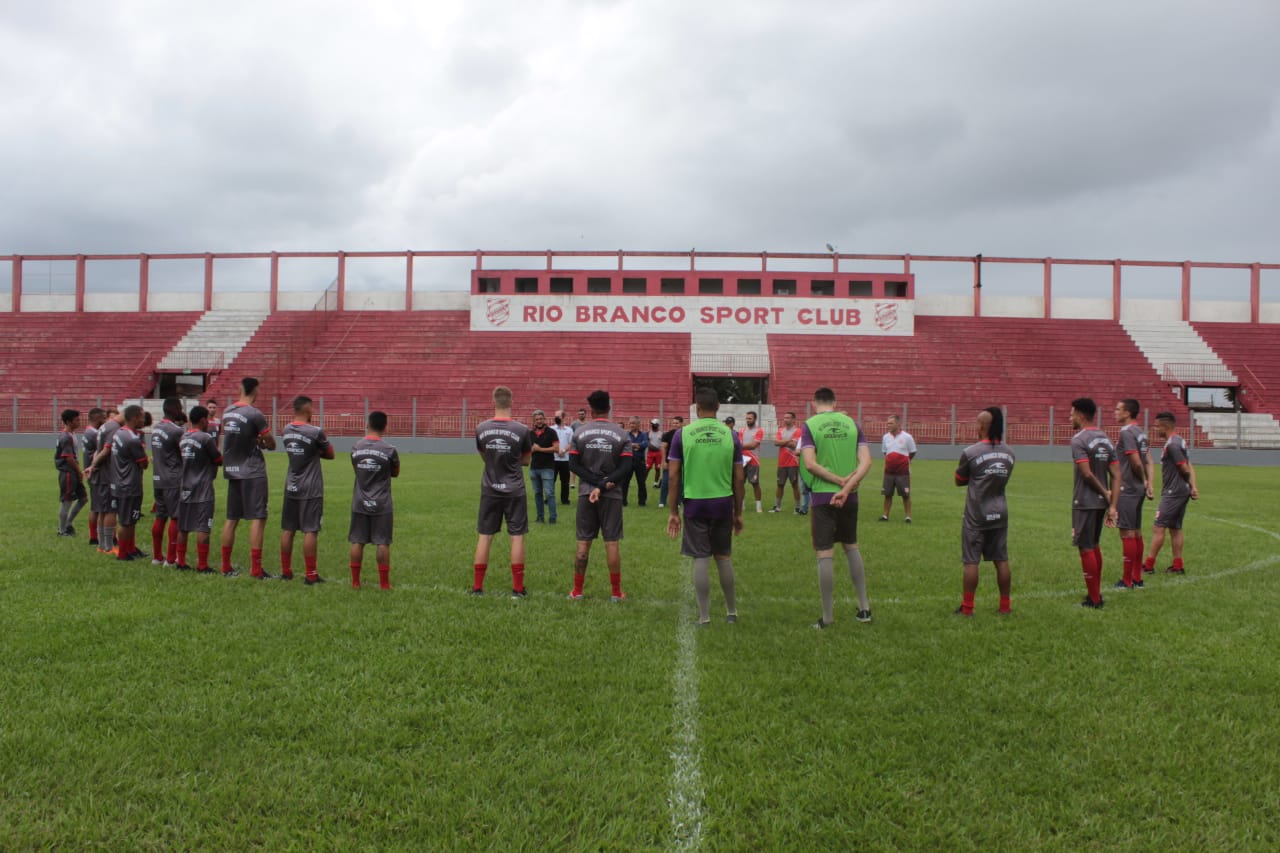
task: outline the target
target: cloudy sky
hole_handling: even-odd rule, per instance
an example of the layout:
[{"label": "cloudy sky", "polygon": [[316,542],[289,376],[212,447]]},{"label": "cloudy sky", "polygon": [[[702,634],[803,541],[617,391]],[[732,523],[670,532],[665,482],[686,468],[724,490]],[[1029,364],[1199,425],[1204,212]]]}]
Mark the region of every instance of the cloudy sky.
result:
[{"label": "cloudy sky", "polygon": [[1,163],[0,253],[532,248],[819,251],[829,241],[845,252],[1280,261],[1280,3],[1270,0],[1056,2],[923,0],[767,3],[678,0],[495,2],[35,2],[0,0]]}]

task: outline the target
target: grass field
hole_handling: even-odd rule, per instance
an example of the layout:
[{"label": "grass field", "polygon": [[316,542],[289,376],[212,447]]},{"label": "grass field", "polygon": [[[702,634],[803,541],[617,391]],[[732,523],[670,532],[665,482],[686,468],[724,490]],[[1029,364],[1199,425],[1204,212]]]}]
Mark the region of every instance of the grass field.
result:
[{"label": "grass field", "polygon": [[[861,531],[875,621],[855,623],[849,581],[838,573],[836,626],[818,633],[819,598],[806,521],[790,514],[749,514],[735,553],[741,623],[727,626],[714,582],[712,628],[695,632],[688,566],[664,532],[665,509],[627,509],[623,577],[630,601],[612,605],[598,544],[582,602],[566,602],[574,537],[569,506],[556,526],[536,526],[529,538],[528,601],[510,601],[505,538],[499,537],[485,598],[468,598],[479,465],[475,458],[406,455],[395,491],[397,525],[390,593],[343,584],[351,469],[342,457],[325,468],[330,495],[320,557],[326,586],[206,577],[104,559],[82,541],[55,538],[56,484],[47,451],[1,451],[0,542],[0,848],[763,850],[938,849],[1275,849],[1280,846],[1280,534],[1274,470],[1200,467],[1201,500],[1188,511],[1187,577],[1154,575],[1144,591],[1108,594],[1105,611],[1082,610],[1079,561],[1069,542],[1069,465],[1020,464],[1010,489],[1014,616],[998,618],[991,567],[985,566],[974,619],[951,616],[959,600],[958,529],[964,491],[951,486],[950,464],[920,463],[914,471],[915,524],[877,524],[879,496],[864,495]],[[1105,586],[1120,573],[1119,538],[1107,530]],[[271,455],[274,513],[282,480],[282,454]],[[247,530],[241,530],[236,561],[247,565]],[[273,567],[277,531],[269,525],[267,567]]]}]

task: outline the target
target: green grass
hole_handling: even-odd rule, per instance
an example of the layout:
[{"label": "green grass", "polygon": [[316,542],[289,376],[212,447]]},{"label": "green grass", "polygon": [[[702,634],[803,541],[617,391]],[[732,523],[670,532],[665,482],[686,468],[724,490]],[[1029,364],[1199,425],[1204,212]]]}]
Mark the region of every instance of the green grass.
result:
[{"label": "green grass", "polygon": [[[750,514],[735,556],[741,623],[725,626],[715,584],[712,629],[693,632],[687,563],[664,533],[665,509],[631,507],[622,551],[628,603],[611,605],[600,544],[593,554],[585,601],[571,603],[572,512],[529,536],[528,601],[510,601],[505,537],[497,538],[486,598],[468,598],[479,461],[463,457],[407,456],[399,482],[391,594],[344,584],[350,466],[341,458],[325,470],[331,496],[320,551],[325,587],[190,575],[103,559],[81,541],[55,538],[55,483],[48,452],[5,451],[0,533],[0,848],[56,848],[629,850],[697,846],[705,850],[991,849],[1275,849],[1280,843],[1280,626],[1280,524],[1274,516],[1276,474],[1266,469],[1199,468],[1202,499],[1188,511],[1187,578],[1154,575],[1145,591],[1108,595],[1104,612],[1083,611],[1079,561],[1070,544],[1069,465],[1020,464],[1011,489],[1014,616],[996,617],[993,572],[985,565],[975,619],[952,617],[959,595],[958,531],[963,492],[950,484],[950,464],[916,465],[914,525],[875,523],[880,497],[864,496],[862,536],[875,622],[856,624],[848,579],[838,575],[836,626],[817,633],[818,591],[805,520],[787,514]],[[700,827],[673,828],[673,796],[691,796]],[[1119,538],[1107,531],[1105,582],[1119,576]],[[272,454],[273,512],[277,509],[284,460]],[[241,530],[236,561],[247,564],[247,530]],[[267,566],[274,565],[275,528],[269,526]]]}]

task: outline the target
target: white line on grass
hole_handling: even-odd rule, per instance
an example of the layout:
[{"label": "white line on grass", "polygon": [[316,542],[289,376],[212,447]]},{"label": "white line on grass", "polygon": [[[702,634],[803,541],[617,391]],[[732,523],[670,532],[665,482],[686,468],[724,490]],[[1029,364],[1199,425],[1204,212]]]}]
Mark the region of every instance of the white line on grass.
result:
[{"label": "white line on grass", "polygon": [[1280,540],[1280,533],[1275,532],[1267,529],[1227,519],[1211,516],[1200,516],[1207,520],[1240,528],[1263,534],[1277,540]]},{"label": "white line on grass", "polygon": [[689,610],[693,597],[690,560],[682,560],[684,573],[682,596],[685,602],[677,622],[677,659],[672,679],[674,744],[671,753],[673,765],[669,798],[673,837],[672,850],[695,851],[701,847],[704,792],[700,767],[700,748],[698,738],[698,684],[696,662],[695,618]]}]

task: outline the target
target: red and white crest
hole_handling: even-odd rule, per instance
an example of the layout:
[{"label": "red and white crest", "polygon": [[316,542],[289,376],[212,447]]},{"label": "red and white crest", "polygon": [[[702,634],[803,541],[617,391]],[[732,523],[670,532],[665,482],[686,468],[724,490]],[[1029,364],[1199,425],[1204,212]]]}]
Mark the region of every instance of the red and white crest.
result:
[{"label": "red and white crest", "polygon": [[510,317],[510,300],[505,297],[495,297],[486,300],[486,318],[491,325],[498,326],[504,325]]},{"label": "red and white crest", "polygon": [[877,303],[875,309],[875,317],[877,326],[884,331],[888,331],[897,325],[898,317],[899,303]]}]

